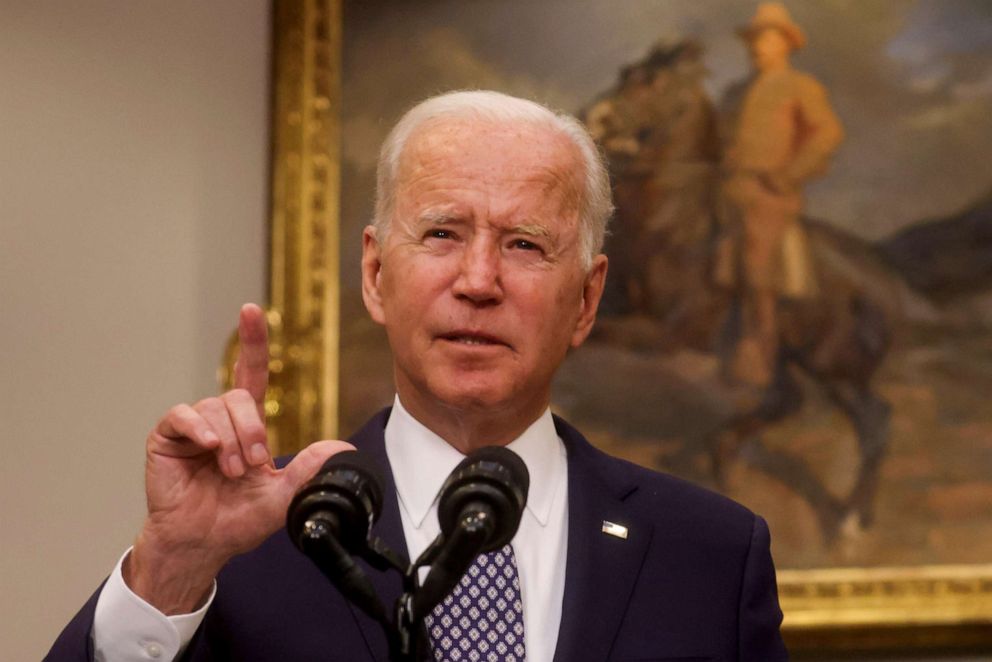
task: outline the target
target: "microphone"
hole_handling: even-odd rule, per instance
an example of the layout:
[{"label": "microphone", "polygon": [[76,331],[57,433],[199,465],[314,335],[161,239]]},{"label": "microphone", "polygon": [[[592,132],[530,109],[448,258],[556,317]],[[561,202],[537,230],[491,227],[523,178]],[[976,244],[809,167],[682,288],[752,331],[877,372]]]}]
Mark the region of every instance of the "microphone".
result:
[{"label": "microphone", "polygon": [[482,448],[468,455],[455,469],[441,488],[438,507],[438,515],[442,539],[441,548],[421,589],[415,598],[413,612],[416,618],[422,617],[449,593],[478,555],[499,549],[511,541],[519,526],[529,487],[529,474],[525,464],[518,455],[506,448],[492,446]]},{"label": "microphone", "polygon": [[351,556],[362,555],[368,548],[368,541],[372,526],[381,513],[383,498],[382,480],[378,468],[370,457],[354,451],[344,451],[332,456],[308,483],[297,492],[290,504],[287,514],[287,530],[294,545],[310,558],[341,592],[375,619],[384,622],[388,620],[384,609],[367,577]]}]

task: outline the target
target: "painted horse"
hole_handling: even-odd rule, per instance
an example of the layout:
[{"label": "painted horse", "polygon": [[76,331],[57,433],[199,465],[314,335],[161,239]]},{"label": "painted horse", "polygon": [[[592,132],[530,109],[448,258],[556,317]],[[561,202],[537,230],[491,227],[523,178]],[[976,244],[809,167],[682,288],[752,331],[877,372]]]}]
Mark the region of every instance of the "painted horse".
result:
[{"label": "painted horse", "polygon": [[[740,333],[742,289],[717,284],[713,276],[714,257],[720,245],[720,118],[705,89],[701,47],[689,41],[655,48],[647,57],[624,68],[617,85],[583,110],[582,116],[609,159],[616,204],[615,229],[606,243],[610,261],[610,283],[595,338],[639,351],[672,353],[687,349],[714,355],[726,366]],[[780,347],[772,385],[759,392],[727,382],[718,395],[728,413],[704,445],[714,479],[721,485],[728,467],[745,451],[748,462],[801,495],[814,510],[827,542],[850,525],[870,526],[880,467],[888,445],[890,405],[873,390],[872,379],[890,346],[892,321],[897,315],[902,286],[874,254],[870,245],[829,225],[803,219],[820,288],[814,299],[779,302]],[[859,449],[858,470],[848,494],[836,495],[800,456],[764,446],[760,432],[798,412],[812,383],[845,414],[856,434]]]}]

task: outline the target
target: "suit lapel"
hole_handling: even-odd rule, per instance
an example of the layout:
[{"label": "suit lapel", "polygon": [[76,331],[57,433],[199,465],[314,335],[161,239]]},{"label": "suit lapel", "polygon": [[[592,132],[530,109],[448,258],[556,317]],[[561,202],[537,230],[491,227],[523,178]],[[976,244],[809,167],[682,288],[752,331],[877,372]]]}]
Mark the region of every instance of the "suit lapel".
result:
[{"label": "suit lapel", "polygon": [[[568,544],[562,616],[555,656],[556,662],[584,659],[607,660],[628,604],[653,533],[652,525],[634,514],[633,509],[624,501],[638,488],[634,483],[611,475],[604,461],[605,456],[591,446],[578,432],[556,417],[556,427],[566,446],[568,462]],[[627,527],[627,539],[603,533],[604,521]]]},{"label": "suit lapel", "polygon": [[[390,412],[388,408],[375,416],[357,433],[350,440],[359,450],[375,459],[381,469],[384,486],[384,500],[382,512],[372,531],[373,535],[382,539],[388,547],[404,556],[408,555],[400,514],[397,494],[384,443],[384,428]],[[359,562],[391,617],[394,613],[396,602],[402,592],[402,581],[397,571],[378,572],[363,561]],[[380,662],[387,662],[389,658],[388,644],[381,625],[357,607],[349,602],[353,614],[374,659]]]},{"label": "suit lapel", "polygon": [[[611,474],[605,455],[593,448],[575,429],[556,417],[556,428],[566,447],[568,462],[568,545],[562,615],[554,662],[565,662],[578,659],[607,659],[623,618],[653,533],[653,525],[636,515],[625,500],[638,489],[636,484]],[[390,410],[386,408],[350,439],[361,451],[374,457],[383,471],[385,494],[383,510],[372,531],[392,549],[407,554],[395,485],[384,446],[384,429]],[[373,658],[380,662],[388,662],[388,645],[380,624],[349,603]],[[402,591],[401,579],[396,571],[378,572],[360,561],[388,612],[392,614],[395,603]],[[628,537],[624,539],[603,533],[604,520],[627,527]]]}]

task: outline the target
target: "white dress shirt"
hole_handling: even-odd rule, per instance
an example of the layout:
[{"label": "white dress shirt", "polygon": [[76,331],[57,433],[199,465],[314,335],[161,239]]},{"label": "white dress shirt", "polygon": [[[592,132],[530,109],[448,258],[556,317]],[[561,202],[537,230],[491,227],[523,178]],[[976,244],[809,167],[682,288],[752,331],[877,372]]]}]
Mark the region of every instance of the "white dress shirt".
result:
[{"label": "white dress shirt", "polygon": [[172,661],[180,655],[192,639],[214,598],[216,591],[216,581],[205,604],[199,609],[189,614],[167,616],[132,592],[123,579],[121,566],[132,550],[128,549],[120,559],[101,590],[95,610],[93,627],[91,633],[94,645],[94,657],[97,662],[125,662],[155,660]]},{"label": "white dress shirt", "polygon": [[[564,589],[567,537],[567,472],[566,451],[555,430],[550,410],[545,410],[541,417],[508,446],[522,458],[531,477],[527,503],[518,531],[512,542],[520,579],[523,607],[525,648],[528,662],[552,662],[561,618]],[[437,515],[437,496],[445,480],[464,456],[410,415],[402,406],[397,396],[385,430],[385,445],[398,493],[401,518],[410,558],[415,560],[440,531]]]},{"label": "white dress shirt", "polygon": [[[531,477],[528,499],[513,545],[521,585],[527,662],[552,662],[561,619],[567,545],[567,466],[565,449],[554,428],[550,409],[546,412],[508,446],[522,458]],[[385,429],[385,444],[399,498],[401,518],[410,558],[415,559],[438,534],[437,495],[444,481],[464,456],[410,415],[397,398]],[[130,550],[119,560],[98,597],[92,633],[96,660],[110,662],[175,660],[188,645],[212,603],[217,584],[203,607],[190,614],[168,617],[133,593],[124,582],[120,567]]]}]

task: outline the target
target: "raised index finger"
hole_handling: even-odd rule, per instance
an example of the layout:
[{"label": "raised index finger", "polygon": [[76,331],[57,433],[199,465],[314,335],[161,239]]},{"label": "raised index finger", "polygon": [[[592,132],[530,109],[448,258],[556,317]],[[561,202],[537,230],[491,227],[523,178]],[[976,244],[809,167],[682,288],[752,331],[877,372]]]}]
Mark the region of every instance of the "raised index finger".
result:
[{"label": "raised index finger", "polygon": [[234,372],[234,386],[248,391],[259,407],[260,413],[264,412],[265,393],[268,381],[268,370],[269,358],[266,320],[264,312],[258,305],[248,303],[241,307],[238,330],[240,349]]}]

